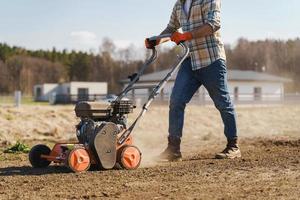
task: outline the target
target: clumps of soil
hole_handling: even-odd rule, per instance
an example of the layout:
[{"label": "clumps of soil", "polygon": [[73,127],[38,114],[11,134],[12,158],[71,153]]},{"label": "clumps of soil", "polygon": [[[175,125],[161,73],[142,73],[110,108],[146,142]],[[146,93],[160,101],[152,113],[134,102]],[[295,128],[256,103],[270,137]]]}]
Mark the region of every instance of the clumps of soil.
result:
[{"label": "clumps of soil", "polygon": [[4,147],[8,146],[12,144],[10,141],[4,140],[5,141],[0,141],[0,147]]},{"label": "clumps of soil", "polygon": [[48,131],[40,131],[40,130],[35,128],[34,130],[33,128],[33,132],[37,133],[37,134],[49,137],[53,137],[57,138],[58,137],[60,132],[59,128],[55,127],[51,128],[50,127]]},{"label": "clumps of soil", "polygon": [[270,140],[260,141],[260,143],[264,146],[278,146],[293,147],[300,147],[300,139],[296,140]]},{"label": "clumps of soil", "polygon": [[[300,161],[299,152],[299,140],[287,140],[267,138],[249,138],[241,141],[241,146],[243,158],[230,160],[217,160],[212,157],[219,144],[208,145],[204,150],[186,151],[183,162],[167,163],[161,163],[151,167],[142,167],[136,170],[129,171],[123,170],[89,171],[85,173],[75,174],[65,167],[52,165],[45,169],[36,169],[29,166],[29,162],[26,154],[5,154],[2,158],[6,160],[0,163],[0,199],[118,199],[223,199],[299,199],[300,193],[299,187],[300,173],[299,165]],[[193,140],[185,140],[186,144],[192,144]],[[195,145],[189,145],[188,150],[192,149]],[[0,161],[2,156],[0,151]]]}]

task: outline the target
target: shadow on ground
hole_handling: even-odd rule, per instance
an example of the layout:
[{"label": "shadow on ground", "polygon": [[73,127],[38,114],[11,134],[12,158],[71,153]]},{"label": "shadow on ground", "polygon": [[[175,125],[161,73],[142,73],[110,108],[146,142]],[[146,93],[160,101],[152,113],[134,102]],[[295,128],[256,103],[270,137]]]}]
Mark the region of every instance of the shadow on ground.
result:
[{"label": "shadow on ground", "polygon": [[10,167],[0,168],[0,177],[7,176],[15,176],[38,175],[56,174],[59,173],[71,173],[71,170],[65,167],[57,166],[50,166],[46,168],[33,168],[29,166],[21,166],[19,167]]}]

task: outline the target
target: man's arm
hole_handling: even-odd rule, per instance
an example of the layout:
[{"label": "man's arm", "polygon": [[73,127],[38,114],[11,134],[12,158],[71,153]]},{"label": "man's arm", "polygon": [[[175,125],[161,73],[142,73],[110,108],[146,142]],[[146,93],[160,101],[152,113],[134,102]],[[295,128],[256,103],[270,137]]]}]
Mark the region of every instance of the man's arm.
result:
[{"label": "man's arm", "polygon": [[[168,24],[165,30],[162,31],[160,35],[166,34],[170,34],[171,35],[177,31],[180,27],[180,23],[177,16],[177,10],[178,2],[176,2],[173,8],[173,10]],[[155,41],[149,41],[148,37],[147,39],[146,37],[145,44],[146,48],[151,49],[155,48],[155,46],[161,44],[170,40],[170,38],[167,38],[159,39]]]},{"label": "man's arm", "polygon": [[[175,32],[177,31],[173,31],[175,30],[169,28],[168,26],[165,30],[160,33],[160,35],[170,34],[171,35]],[[157,42],[158,45],[166,42],[170,41],[171,38],[163,38],[158,41]]]},{"label": "man's arm", "polygon": [[221,26],[220,23],[220,14],[221,4],[221,0],[204,0],[202,7],[203,17],[204,15],[204,23],[206,24],[190,32],[192,33],[193,38],[199,38],[211,35],[215,32],[219,30]]},{"label": "man's arm", "polygon": [[177,43],[178,44],[183,41],[186,41],[197,38],[200,38],[212,35],[217,31],[220,29],[220,16],[221,0],[204,0],[203,4],[201,6],[202,13],[204,24],[204,25],[192,31],[183,33],[183,34],[175,32],[171,38],[171,40]]},{"label": "man's arm", "polygon": [[[160,35],[169,34],[171,35],[177,31],[180,27],[180,23],[177,16],[177,5],[178,7],[177,2],[173,8],[173,10],[168,24],[166,28],[162,31]],[[158,44],[163,44],[161,43],[167,42],[171,39],[169,38],[165,38],[158,41]]]},{"label": "man's arm", "polygon": [[192,31],[191,32],[192,38],[199,38],[209,36],[213,34],[214,32],[212,28],[209,24],[206,24]]}]

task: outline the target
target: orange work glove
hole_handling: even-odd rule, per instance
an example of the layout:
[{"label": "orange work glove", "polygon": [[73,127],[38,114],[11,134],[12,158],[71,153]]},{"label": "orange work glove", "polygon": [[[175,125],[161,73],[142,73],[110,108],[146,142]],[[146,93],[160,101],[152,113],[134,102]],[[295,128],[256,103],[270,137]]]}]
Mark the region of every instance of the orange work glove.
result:
[{"label": "orange work glove", "polygon": [[178,45],[179,44],[182,42],[188,41],[194,38],[193,37],[191,33],[192,32],[188,32],[182,33],[176,32],[172,34],[171,39],[174,42]]},{"label": "orange work glove", "polygon": [[149,40],[149,38],[146,38],[145,41],[145,47],[148,49],[154,49],[156,45],[157,46],[160,42],[160,39],[154,40]]}]

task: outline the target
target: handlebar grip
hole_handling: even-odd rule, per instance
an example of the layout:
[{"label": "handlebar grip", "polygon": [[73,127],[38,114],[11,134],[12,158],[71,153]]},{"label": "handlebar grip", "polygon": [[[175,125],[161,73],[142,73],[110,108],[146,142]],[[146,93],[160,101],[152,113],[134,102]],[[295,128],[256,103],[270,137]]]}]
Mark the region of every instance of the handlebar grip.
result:
[{"label": "handlebar grip", "polygon": [[147,40],[147,42],[151,48],[151,49],[155,48],[155,47],[157,44],[157,40],[152,40],[149,38],[145,39]]},{"label": "handlebar grip", "polygon": [[164,34],[156,36],[154,36],[149,38],[148,37],[149,41],[155,41],[159,39],[169,38],[173,35],[171,34]]},{"label": "handlebar grip", "polygon": [[183,44],[185,44],[183,43],[187,41],[183,40],[178,43],[176,44],[178,45]]}]

